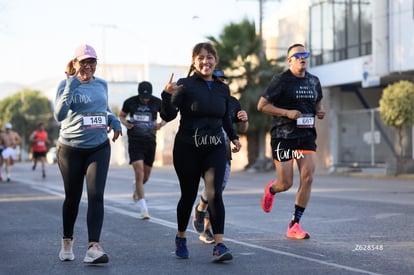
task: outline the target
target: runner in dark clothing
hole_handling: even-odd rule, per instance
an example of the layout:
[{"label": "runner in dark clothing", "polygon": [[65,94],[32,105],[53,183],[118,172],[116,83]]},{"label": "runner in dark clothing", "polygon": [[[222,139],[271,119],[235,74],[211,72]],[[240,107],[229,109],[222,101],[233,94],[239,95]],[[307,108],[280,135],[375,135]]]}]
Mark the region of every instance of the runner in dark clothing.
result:
[{"label": "runner in dark clothing", "polygon": [[287,62],[290,70],[274,77],[260,98],[258,104],[258,110],[272,116],[271,139],[272,152],[277,174],[277,180],[271,180],[266,184],[261,203],[262,208],[266,213],[271,211],[276,194],[290,189],[293,184],[293,166],[295,160],[299,171],[300,181],[295,201],[295,206],[292,218],[287,227],[286,236],[293,239],[310,239],[310,234],[302,229],[299,223],[310,198],[315,166],[316,140],[315,117],[322,120],[326,114],[322,104],[322,89],[318,77],[306,71],[309,54],[303,44],[295,44],[288,48]]},{"label": "runner in dark clothing", "polygon": [[157,115],[161,108],[161,99],[152,95],[152,86],[150,82],[144,81],[138,85],[138,95],[131,97],[124,101],[119,117],[122,124],[127,128],[128,144],[128,150],[131,164],[134,170],[135,179],[133,199],[137,204],[140,211],[140,219],[149,219],[150,217],[144,194],[144,185],[149,179],[156,152],[156,131],[160,129],[166,123],[165,121],[157,122]]},{"label": "runner in dark clothing", "polygon": [[[199,239],[203,242],[209,244],[214,243],[214,238],[211,232],[211,226],[209,217],[207,209],[208,205],[206,190],[204,187],[201,193],[199,203],[197,203],[194,209],[193,228],[200,234]],[[229,114],[232,121],[235,126],[238,133],[246,133],[248,126],[248,116],[246,111],[241,109],[241,105],[238,99],[232,96],[231,95],[229,103]],[[224,191],[228,181],[230,175],[232,154],[231,153],[231,143],[226,134],[226,167],[225,176],[222,185],[222,190]],[[227,78],[222,70],[215,70],[214,75],[218,77],[222,81],[227,84]]]},{"label": "runner in dark clothing", "polygon": [[179,181],[181,192],[181,196],[177,206],[177,212],[178,232],[176,238],[176,256],[180,258],[188,258],[189,254],[186,244],[186,231],[194,202],[197,196],[200,179],[203,174],[209,205],[209,212],[216,245],[213,250],[213,261],[222,261],[231,260],[232,256],[229,250],[223,243],[225,212],[222,196],[222,186],[226,165],[226,148],[223,127],[234,145],[233,152],[239,152],[241,145],[235,132],[228,112],[230,96],[229,87],[214,76],[213,72],[218,61],[218,57],[215,48],[209,43],[199,43],[193,48],[192,63],[188,77],[180,79],[176,82],[172,82],[173,74],[162,92],[162,105],[161,116],[164,120],[169,121],[175,118],[179,111],[181,116],[179,129],[176,135],[173,151],[173,162]]}]

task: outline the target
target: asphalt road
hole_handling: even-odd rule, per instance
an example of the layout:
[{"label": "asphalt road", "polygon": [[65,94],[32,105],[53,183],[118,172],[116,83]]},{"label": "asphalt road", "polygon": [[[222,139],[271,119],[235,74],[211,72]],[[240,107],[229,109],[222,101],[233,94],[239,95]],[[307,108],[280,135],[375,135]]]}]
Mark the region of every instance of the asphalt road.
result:
[{"label": "asphalt road", "polygon": [[75,229],[75,262],[60,262],[58,258],[61,235],[61,207],[63,199],[63,188],[57,166],[52,164],[47,167],[47,179],[42,179],[40,170],[32,171],[29,163],[17,163],[13,168],[12,183],[0,182],[0,274],[308,274],[414,274],[414,180],[377,176],[336,176],[321,174],[316,175],[311,200],[301,221],[302,227],[312,235],[309,240],[290,240],[285,237],[287,224],[292,214],[297,181],[296,177],[293,189],[277,196],[271,213],[264,213],[259,206],[264,184],[273,177],[273,173],[232,172],[224,195],[226,211],[225,243],[232,251],[234,258],[232,262],[217,264],[211,263],[213,245],[202,244],[190,225],[187,237],[190,258],[186,260],[176,259],[174,253],[174,239],[176,232],[176,204],[179,197],[178,183],[172,167],[154,168],[150,180],[146,185],[146,196],[151,218],[145,221],[138,219],[138,212],[131,199],[133,175],[131,167],[110,167],[105,200],[105,219],[100,243],[108,254],[110,263],[100,266],[86,265],[82,261],[87,248],[86,215],[86,203],[82,201]]}]

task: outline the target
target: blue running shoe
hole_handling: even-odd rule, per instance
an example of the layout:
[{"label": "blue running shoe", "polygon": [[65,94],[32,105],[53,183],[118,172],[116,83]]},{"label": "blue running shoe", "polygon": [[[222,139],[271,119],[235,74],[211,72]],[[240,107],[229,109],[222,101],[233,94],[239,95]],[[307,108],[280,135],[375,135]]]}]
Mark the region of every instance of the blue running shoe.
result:
[{"label": "blue running shoe", "polygon": [[176,249],[175,253],[177,258],[183,259],[187,259],[189,256],[189,252],[187,248],[186,242],[186,238],[181,238],[177,236],[176,237],[175,241],[176,245]]},{"label": "blue running shoe", "polygon": [[232,260],[232,255],[229,249],[222,243],[218,243],[213,249],[213,257],[212,262],[221,262],[225,261]]}]

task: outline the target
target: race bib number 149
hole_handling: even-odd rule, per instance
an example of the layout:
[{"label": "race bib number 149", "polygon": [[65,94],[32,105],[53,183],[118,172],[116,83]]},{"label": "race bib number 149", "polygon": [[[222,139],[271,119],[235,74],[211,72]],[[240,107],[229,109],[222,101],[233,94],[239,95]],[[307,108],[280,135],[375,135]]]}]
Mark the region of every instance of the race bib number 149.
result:
[{"label": "race bib number 149", "polygon": [[99,113],[88,113],[84,114],[83,119],[84,130],[85,129],[89,129],[106,128],[107,126],[107,118],[105,113]]}]

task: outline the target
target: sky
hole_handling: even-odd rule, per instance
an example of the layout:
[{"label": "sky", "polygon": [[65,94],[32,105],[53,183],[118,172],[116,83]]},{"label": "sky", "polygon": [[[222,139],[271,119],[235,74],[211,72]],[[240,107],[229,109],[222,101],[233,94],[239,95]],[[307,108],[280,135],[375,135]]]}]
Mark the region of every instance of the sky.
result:
[{"label": "sky", "polygon": [[[191,50],[196,43],[206,41],[206,36],[218,37],[224,27],[230,23],[239,23],[245,18],[255,22],[258,29],[259,23],[259,0],[152,0],[148,1],[138,0],[73,0],[69,1],[53,0],[0,0],[0,58],[2,66],[0,66],[0,84],[10,82],[26,85],[54,78],[63,78],[66,65],[71,58],[76,47],[81,44],[91,44],[98,53],[98,62],[112,64],[141,64],[146,62],[169,65],[189,65],[191,58]],[[266,0],[264,4],[264,20],[277,10],[278,0]]]}]

